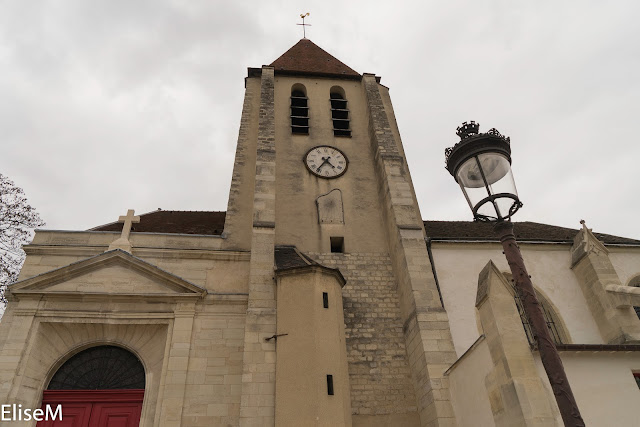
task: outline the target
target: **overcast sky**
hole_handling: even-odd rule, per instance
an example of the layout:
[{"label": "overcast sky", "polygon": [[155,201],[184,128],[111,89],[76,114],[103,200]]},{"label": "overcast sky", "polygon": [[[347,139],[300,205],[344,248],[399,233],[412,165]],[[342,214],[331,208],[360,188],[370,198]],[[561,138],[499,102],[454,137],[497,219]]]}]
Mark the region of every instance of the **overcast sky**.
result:
[{"label": "overcast sky", "polygon": [[444,149],[458,141],[454,131],[462,121],[477,120],[483,132],[492,127],[511,137],[514,175],[524,207],[514,218],[576,228],[582,218],[595,231],[640,239],[639,145],[640,47],[639,2],[635,1],[383,1],[244,1],[240,2],[159,0],[147,1],[84,0],[50,1],[6,0],[0,3],[0,172],[21,186],[50,229],[80,230],[114,221],[132,207],[138,214],[154,210],[226,210],[247,69],[271,63],[301,38],[299,13],[310,12],[307,37],[358,72],[376,73],[390,90],[423,219],[470,220],[472,215],[456,183],[444,168]]}]

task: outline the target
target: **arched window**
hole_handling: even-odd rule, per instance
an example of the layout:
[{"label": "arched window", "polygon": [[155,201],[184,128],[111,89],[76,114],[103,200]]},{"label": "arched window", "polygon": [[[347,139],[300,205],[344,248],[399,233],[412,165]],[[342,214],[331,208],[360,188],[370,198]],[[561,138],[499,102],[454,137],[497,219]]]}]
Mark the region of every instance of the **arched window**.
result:
[{"label": "arched window", "polygon": [[351,133],[349,117],[349,111],[347,107],[347,101],[343,89],[339,87],[335,86],[330,89],[330,99],[334,136],[351,136]]},{"label": "arched window", "polygon": [[308,99],[306,95],[306,91],[303,85],[297,84],[292,87],[291,96],[291,128],[293,134],[309,134],[309,116]]},{"label": "arched window", "polygon": [[[556,344],[568,343],[567,335],[563,328],[559,318],[555,311],[545,297],[536,291],[536,296],[542,308],[544,318],[550,333],[551,337]],[[515,288],[515,284],[510,273],[503,273],[511,284],[514,298],[526,336],[530,344],[534,344],[535,341],[529,320],[524,310],[523,304]]]},{"label": "arched window", "polygon": [[142,364],[134,354],[120,347],[104,345],[86,349],[69,358],[56,372],[51,379],[47,388],[43,391],[42,408],[43,413],[51,413],[51,418],[37,422],[37,427],[61,425],[55,421],[64,419],[64,425],[81,427],[102,426],[140,426],[145,384],[145,372]]},{"label": "arched window", "polygon": [[[638,275],[630,280],[628,284],[629,286],[636,287],[640,287],[640,275]],[[640,308],[639,306],[635,306],[633,307],[639,319],[640,319]]]},{"label": "arched window", "polygon": [[135,355],[125,349],[114,346],[98,346],[86,349],[73,356],[60,367],[49,382],[47,390],[100,390],[123,389],[145,389],[145,376],[144,367]]}]

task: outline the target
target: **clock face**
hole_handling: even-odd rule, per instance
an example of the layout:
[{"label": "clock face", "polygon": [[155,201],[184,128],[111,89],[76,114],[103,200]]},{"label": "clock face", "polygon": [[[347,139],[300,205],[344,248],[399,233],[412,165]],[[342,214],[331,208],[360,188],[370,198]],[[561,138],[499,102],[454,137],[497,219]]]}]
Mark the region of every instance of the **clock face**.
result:
[{"label": "clock face", "polygon": [[332,178],[336,178],[344,174],[348,165],[348,161],[345,155],[338,149],[330,146],[317,146],[308,151],[303,160],[305,164],[311,173],[319,177],[328,179]]}]

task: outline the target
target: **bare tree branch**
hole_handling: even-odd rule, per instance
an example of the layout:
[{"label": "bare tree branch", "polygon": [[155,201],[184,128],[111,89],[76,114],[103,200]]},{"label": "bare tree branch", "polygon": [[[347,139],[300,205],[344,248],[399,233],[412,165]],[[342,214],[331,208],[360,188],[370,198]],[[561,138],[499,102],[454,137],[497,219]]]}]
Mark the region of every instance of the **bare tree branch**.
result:
[{"label": "bare tree branch", "polygon": [[16,281],[25,258],[25,254],[22,249],[22,245],[29,243],[33,236],[33,230],[45,224],[34,209],[29,205],[22,189],[18,187],[4,175],[0,174],[0,304],[6,304],[5,290],[8,285]]}]

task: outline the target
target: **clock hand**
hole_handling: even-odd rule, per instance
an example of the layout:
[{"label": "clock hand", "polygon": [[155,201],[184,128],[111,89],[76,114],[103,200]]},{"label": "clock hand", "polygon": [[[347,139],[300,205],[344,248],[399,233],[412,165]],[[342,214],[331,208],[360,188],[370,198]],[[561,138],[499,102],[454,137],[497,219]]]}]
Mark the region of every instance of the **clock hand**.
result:
[{"label": "clock hand", "polygon": [[329,157],[322,157],[323,162],[318,167],[316,170],[317,172],[321,172],[320,171],[322,167],[325,163],[332,167],[333,168],[335,168],[336,167],[332,165],[329,160],[331,158]]},{"label": "clock hand", "polygon": [[323,161],[323,163],[319,166],[323,166],[326,163],[333,168],[335,168],[335,166],[331,164],[331,162],[329,161],[331,157],[329,156],[327,157],[322,157]]},{"label": "clock hand", "polygon": [[327,159],[323,157],[323,161],[320,165],[316,170],[318,172],[320,172],[321,169],[324,164],[328,162],[328,159]]}]

